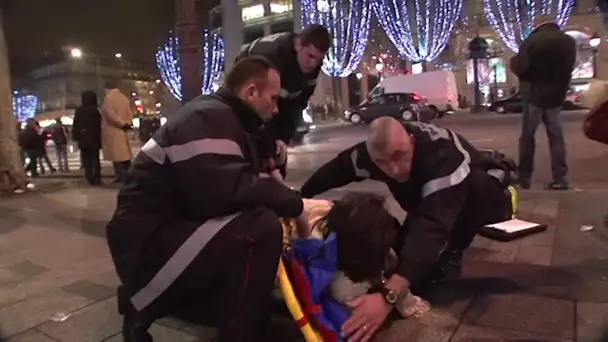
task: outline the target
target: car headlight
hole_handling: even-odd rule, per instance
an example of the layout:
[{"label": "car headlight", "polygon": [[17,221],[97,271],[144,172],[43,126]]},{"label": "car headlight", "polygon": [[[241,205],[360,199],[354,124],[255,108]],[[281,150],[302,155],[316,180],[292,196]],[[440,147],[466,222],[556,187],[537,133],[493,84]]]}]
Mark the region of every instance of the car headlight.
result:
[{"label": "car headlight", "polygon": [[306,109],[302,111],[302,118],[305,123],[311,124],[313,121],[312,117],[310,115]]},{"label": "car headlight", "polygon": [[352,114],[351,110],[345,110],[344,113],[344,117],[348,118],[349,116],[350,118],[351,112]]}]

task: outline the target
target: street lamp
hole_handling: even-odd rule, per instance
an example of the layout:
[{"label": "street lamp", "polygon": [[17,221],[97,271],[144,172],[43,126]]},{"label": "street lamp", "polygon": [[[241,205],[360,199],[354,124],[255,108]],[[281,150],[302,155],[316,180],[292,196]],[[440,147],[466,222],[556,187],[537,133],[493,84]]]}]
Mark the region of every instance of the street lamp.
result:
[{"label": "street lamp", "polygon": [[594,34],[589,41],[589,44],[592,50],[592,62],[593,74],[593,78],[595,78],[597,74],[597,56],[599,48],[600,42],[601,44],[601,38],[596,34],[598,33],[594,33]]},{"label": "street lamp", "polygon": [[[100,65],[100,61],[98,57],[94,55],[90,54],[88,55],[91,57],[95,60],[96,76],[97,82],[97,86],[99,90],[103,90],[102,81],[101,83]],[[79,48],[71,48],[70,51],[70,56],[75,59],[82,59],[84,55],[83,51]]]},{"label": "street lamp", "polygon": [[73,48],[70,50],[70,54],[72,58],[74,58],[78,59],[82,58],[83,54],[82,50],[78,48]]},{"label": "street lamp", "polygon": [[122,54],[120,53],[116,53],[115,56],[117,59],[121,59],[122,58]]}]

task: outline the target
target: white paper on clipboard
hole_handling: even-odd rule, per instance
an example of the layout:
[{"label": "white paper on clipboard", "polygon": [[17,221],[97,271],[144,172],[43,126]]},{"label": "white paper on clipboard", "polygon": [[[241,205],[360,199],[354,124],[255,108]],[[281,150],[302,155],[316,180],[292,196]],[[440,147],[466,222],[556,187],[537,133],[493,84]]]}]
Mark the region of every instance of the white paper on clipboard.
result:
[{"label": "white paper on clipboard", "polygon": [[521,220],[517,219],[512,219],[510,220],[493,224],[487,225],[485,227],[491,228],[503,231],[507,233],[513,233],[538,227],[541,224]]}]

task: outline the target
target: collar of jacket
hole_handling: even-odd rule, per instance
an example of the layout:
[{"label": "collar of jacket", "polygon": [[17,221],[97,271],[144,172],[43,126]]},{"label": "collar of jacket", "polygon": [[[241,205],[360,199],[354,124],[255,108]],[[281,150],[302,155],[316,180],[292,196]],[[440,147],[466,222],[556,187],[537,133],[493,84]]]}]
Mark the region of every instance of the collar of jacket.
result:
[{"label": "collar of jacket", "polygon": [[254,111],[252,107],[247,104],[233,93],[229,90],[225,88],[219,88],[213,95],[230,106],[247,131],[252,132],[258,131],[262,126],[264,122],[257,112]]}]

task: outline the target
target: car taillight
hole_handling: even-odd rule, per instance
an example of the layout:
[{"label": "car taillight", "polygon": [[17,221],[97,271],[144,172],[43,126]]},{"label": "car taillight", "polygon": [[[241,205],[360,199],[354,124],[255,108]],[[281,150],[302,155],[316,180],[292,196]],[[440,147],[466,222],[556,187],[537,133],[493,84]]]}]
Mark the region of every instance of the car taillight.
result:
[{"label": "car taillight", "polygon": [[412,99],[415,101],[419,102],[423,100],[423,97],[416,93],[413,93],[412,95]]}]

